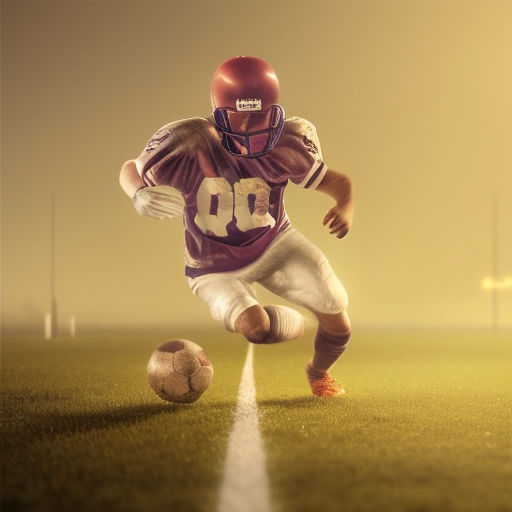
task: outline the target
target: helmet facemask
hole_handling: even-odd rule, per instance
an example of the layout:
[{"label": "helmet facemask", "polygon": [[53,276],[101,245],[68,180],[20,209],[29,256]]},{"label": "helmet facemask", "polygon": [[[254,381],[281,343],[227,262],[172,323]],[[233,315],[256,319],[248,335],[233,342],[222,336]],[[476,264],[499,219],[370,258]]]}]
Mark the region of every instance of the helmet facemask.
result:
[{"label": "helmet facemask", "polygon": [[219,107],[214,109],[213,116],[216,128],[222,133],[221,143],[224,148],[233,155],[251,158],[262,156],[270,151],[277,143],[283,129],[284,121],[284,110],[279,104],[274,104],[263,110],[239,110],[227,107]]}]

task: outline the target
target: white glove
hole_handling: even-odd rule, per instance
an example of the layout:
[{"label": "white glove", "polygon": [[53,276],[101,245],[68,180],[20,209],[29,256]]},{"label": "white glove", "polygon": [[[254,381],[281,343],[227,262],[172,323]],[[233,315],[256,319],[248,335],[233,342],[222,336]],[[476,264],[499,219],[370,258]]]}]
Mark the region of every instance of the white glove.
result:
[{"label": "white glove", "polygon": [[176,189],[172,187],[164,185],[145,187],[138,189],[133,197],[133,204],[138,214],[160,219],[170,219],[182,215],[184,208],[184,202],[182,194]]}]

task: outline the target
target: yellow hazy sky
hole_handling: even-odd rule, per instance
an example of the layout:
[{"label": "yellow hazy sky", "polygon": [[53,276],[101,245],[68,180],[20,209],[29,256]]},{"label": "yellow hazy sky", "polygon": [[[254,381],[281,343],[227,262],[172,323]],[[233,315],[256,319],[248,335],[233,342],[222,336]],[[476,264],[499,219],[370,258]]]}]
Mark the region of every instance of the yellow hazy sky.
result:
[{"label": "yellow hazy sky", "polygon": [[[2,7],[2,319],[4,328],[42,328],[43,316],[50,308],[50,206],[53,193],[57,204],[56,289],[61,325],[74,314],[80,327],[176,327],[188,324],[214,326],[206,306],[191,293],[183,273],[183,235],[180,221],[160,221],[138,216],[117,183],[122,162],[137,156],[155,130],[169,121],[210,114],[209,85],[214,68],[223,60],[234,55],[254,55],[268,60],[279,75],[285,113],[305,117],[316,125],[327,166],[350,175],[355,189],[355,220],[350,234],[342,241],[329,237],[321,222],[332,200],[318,192],[287,186],[286,207],[293,224],[324,251],[349,292],[349,310],[354,326],[488,326],[491,321],[491,293],[482,289],[482,280],[492,274],[492,197],[498,198],[499,279],[512,275],[512,4],[511,0],[411,0],[261,1],[248,4],[233,1],[77,0],[3,0]],[[499,292],[500,322],[512,327],[512,288]],[[258,288],[263,303],[276,300]]]}]

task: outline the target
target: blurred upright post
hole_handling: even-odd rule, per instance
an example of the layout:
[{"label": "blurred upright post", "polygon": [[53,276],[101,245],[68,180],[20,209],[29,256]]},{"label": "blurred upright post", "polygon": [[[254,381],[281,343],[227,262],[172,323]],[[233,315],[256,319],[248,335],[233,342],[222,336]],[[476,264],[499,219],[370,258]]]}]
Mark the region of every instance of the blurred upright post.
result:
[{"label": "blurred upright post", "polygon": [[499,277],[498,240],[498,201],[496,193],[493,197],[492,229],[492,280],[495,285],[492,288],[492,325],[494,330],[498,330],[498,288],[496,285]]},{"label": "blurred upright post", "polygon": [[57,303],[55,289],[55,255],[56,233],[55,225],[56,215],[55,195],[52,195],[51,216],[51,289],[51,337],[57,336],[58,328],[57,307]]},{"label": "blurred upright post", "polygon": [[71,316],[70,319],[70,323],[69,327],[70,333],[70,337],[71,339],[75,339],[76,337],[76,320],[75,316]]},{"label": "blurred upright post", "polygon": [[492,210],[491,244],[492,262],[492,276],[484,279],[482,285],[485,290],[490,290],[491,298],[492,327],[496,332],[499,328],[499,299],[500,293],[504,290],[512,288],[512,276],[507,276],[501,277],[499,265],[500,261],[499,246],[499,208],[497,195],[493,195]]}]

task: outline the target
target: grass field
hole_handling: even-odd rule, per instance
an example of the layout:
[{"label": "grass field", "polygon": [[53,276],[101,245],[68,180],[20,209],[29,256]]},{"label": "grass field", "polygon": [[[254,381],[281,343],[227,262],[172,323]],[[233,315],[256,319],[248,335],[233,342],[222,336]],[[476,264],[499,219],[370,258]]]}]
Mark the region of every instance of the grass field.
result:
[{"label": "grass field", "polygon": [[[302,371],[311,349],[312,332],[299,341],[270,346],[256,346],[254,363],[261,432],[265,445],[272,500],[275,511],[512,511],[512,334],[448,332],[375,332],[355,333],[350,348],[333,372],[343,382],[348,394],[341,399],[318,399],[311,397]],[[215,511],[238,388],[247,346],[240,336],[219,332],[212,333],[180,333],[205,347],[216,369],[212,386],[197,403],[190,405],[167,404],[152,393],[145,379],[145,368],[153,348],[169,337],[161,333],[103,333],[83,335],[75,340],[61,339],[46,341],[34,336],[9,335],[2,339],[2,510],[73,511],[98,510],[131,511],[167,510],[180,511]]]}]

